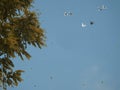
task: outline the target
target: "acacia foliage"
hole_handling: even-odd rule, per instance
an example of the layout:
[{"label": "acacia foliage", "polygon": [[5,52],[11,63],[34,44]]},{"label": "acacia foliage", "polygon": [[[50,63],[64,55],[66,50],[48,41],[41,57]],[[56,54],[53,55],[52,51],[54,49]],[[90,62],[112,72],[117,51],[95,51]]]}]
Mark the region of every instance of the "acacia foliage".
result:
[{"label": "acacia foliage", "polygon": [[30,10],[30,8],[32,5],[33,0],[0,0],[0,66],[1,64],[0,71],[0,81],[4,83],[3,84],[2,86],[6,89],[7,86],[17,86],[19,81],[20,82],[22,81],[21,74],[23,71],[24,70],[19,70],[13,71],[14,65],[12,60],[10,60],[14,58],[18,55],[21,59],[22,60],[24,60],[23,56],[27,57],[29,60],[31,56],[30,55],[27,51],[26,48],[27,50],[28,45],[30,45],[41,48],[43,46],[45,46],[45,37],[44,30],[42,29],[38,20],[36,12]]}]

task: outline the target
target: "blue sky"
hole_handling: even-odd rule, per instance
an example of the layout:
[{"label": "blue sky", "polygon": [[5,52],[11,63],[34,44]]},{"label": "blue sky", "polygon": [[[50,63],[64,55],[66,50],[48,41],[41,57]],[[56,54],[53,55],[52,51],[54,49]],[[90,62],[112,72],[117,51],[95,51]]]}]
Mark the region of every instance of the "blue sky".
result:
[{"label": "blue sky", "polygon": [[[22,69],[26,71],[23,74],[24,82],[20,83],[19,87],[11,88],[9,90],[120,90],[120,69],[119,71],[120,65],[120,27],[120,15],[119,11],[120,7],[120,0],[35,0],[34,9],[42,13],[39,19],[41,23],[41,27],[45,30],[47,39],[46,44],[47,42],[47,47],[40,49],[32,47],[28,47],[28,52],[33,56],[29,62],[28,60],[22,61],[18,58],[15,61],[16,69]],[[106,5],[108,9],[102,11],[98,11],[98,7],[102,5]],[[74,14],[71,16],[64,16],[64,12],[70,12]],[[87,25],[85,28],[81,27],[82,21]],[[94,25],[90,25],[90,21],[94,21]]]}]

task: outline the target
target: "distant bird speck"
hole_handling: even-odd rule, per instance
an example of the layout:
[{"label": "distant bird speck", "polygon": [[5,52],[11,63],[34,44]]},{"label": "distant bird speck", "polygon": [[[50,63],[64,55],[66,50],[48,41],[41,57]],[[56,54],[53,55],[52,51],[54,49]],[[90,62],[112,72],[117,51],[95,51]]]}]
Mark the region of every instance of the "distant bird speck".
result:
[{"label": "distant bird speck", "polygon": [[102,11],[108,8],[106,7],[108,6],[103,5],[99,7],[98,6],[98,11]]},{"label": "distant bird speck", "polygon": [[64,16],[67,16],[69,14],[66,12],[64,12]]},{"label": "distant bird speck", "polygon": [[68,15],[71,16],[74,14],[71,12],[69,12]]},{"label": "distant bird speck", "polygon": [[81,25],[83,28],[87,26],[86,24],[82,23]]},{"label": "distant bird speck", "polygon": [[64,15],[65,16],[72,16],[74,14],[71,12],[66,12],[65,10]]},{"label": "distant bird speck", "polygon": [[90,21],[90,25],[93,25],[95,23],[92,21]]},{"label": "distant bird speck", "polygon": [[50,77],[51,81],[53,78],[51,75]]}]

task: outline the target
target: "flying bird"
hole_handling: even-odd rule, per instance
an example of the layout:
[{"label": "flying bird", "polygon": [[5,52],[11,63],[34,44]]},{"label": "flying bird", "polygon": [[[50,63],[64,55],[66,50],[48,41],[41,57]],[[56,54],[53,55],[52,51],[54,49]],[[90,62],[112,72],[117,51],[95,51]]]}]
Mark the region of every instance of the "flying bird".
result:
[{"label": "flying bird", "polygon": [[83,28],[87,26],[86,24],[82,23],[81,25]]},{"label": "flying bird", "polygon": [[70,12],[66,12],[65,10],[64,15],[65,16],[72,16],[73,14],[73,13],[69,11]]},{"label": "flying bird", "polygon": [[106,9],[108,8],[104,5],[103,5],[99,7],[98,6],[98,11],[101,11]]},{"label": "flying bird", "polygon": [[68,13],[70,17],[71,16],[74,14],[71,12]]},{"label": "flying bird", "polygon": [[64,16],[67,16],[69,14],[66,12],[64,12]]},{"label": "flying bird", "polygon": [[90,25],[93,25],[95,23],[92,21],[90,21]]}]

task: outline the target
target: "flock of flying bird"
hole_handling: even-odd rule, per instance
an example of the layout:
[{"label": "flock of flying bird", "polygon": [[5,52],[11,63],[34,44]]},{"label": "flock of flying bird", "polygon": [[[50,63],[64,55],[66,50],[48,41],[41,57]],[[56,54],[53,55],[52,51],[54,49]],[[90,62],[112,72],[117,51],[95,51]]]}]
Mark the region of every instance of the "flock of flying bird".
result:
[{"label": "flock of flying bird", "polygon": [[[102,6],[98,7],[98,11],[102,11],[108,8],[104,5],[100,5]],[[74,14],[71,12],[64,12],[64,16],[72,16]],[[81,28],[82,26],[83,28],[87,26],[86,24],[82,22],[81,24]],[[92,21],[90,21],[90,25],[93,25],[95,23]]]}]

